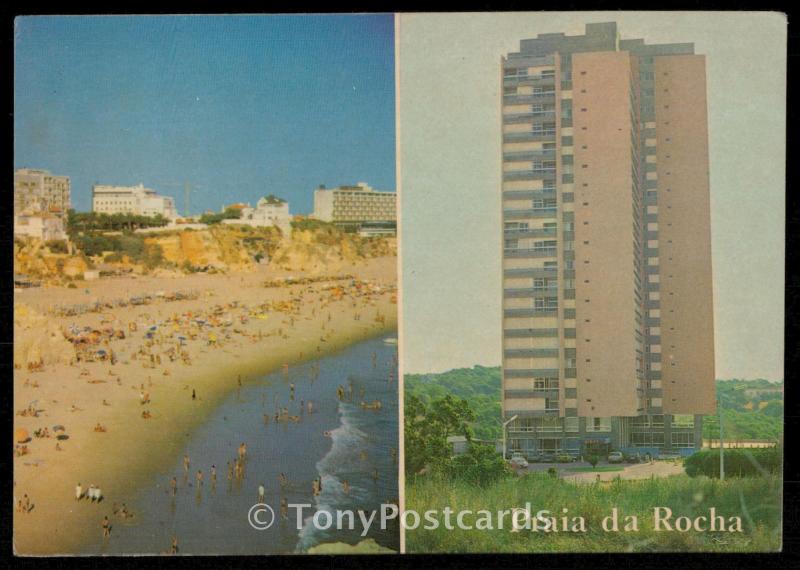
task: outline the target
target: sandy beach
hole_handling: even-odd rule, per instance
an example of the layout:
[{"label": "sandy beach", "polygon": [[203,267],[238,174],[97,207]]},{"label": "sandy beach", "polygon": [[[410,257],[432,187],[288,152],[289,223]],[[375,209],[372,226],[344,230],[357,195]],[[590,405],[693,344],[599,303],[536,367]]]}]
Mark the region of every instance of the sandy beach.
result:
[{"label": "sandy beach", "polygon": [[[14,546],[17,554],[32,555],[77,552],[86,541],[101,534],[101,523],[111,504],[129,501],[140,484],[159,466],[174,461],[186,440],[232,390],[258,375],[322,356],[357,342],[397,329],[396,257],[384,257],[366,261],[321,279],[317,276],[273,271],[261,266],[253,272],[222,275],[196,274],[178,278],[122,277],[82,283],[76,288],[44,288],[15,291],[15,304],[47,317],[48,322],[76,338],[87,338],[87,331],[105,331],[82,348],[82,354],[92,354],[94,362],[45,363],[43,369],[30,371],[24,365],[14,370],[14,430],[26,430],[32,439],[25,444],[27,453],[14,456]],[[54,308],[93,304],[148,295],[150,301],[68,316]],[[75,500],[75,487],[79,482],[85,491],[92,484],[102,489],[104,501],[99,504]],[[317,277],[313,281],[274,285],[287,277]],[[27,513],[16,510],[16,502],[27,494],[31,508]],[[35,431],[47,428],[49,437],[35,437]],[[25,332],[15,319],[15,338]],[[36,410],[36,415],[20,415],[26,408]],[[188,298],[172,295],[177,291],[187,293]],[[106,431],[94,431],[98,424]]]}]

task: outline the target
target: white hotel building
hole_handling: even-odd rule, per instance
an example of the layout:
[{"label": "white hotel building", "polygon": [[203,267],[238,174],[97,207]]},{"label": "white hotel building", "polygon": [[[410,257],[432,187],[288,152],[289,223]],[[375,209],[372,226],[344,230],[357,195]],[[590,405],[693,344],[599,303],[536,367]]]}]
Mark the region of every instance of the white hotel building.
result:
[{"label": "white hotel building", "polygon": [[130,187],[103,185],[94,185],[92,189],[92,212],[108,214],[125,213],[154,217],[159,214],[168,219],[175,220],[178,216],[173,197],[158,195],[155,190],[145,188],[142,184]]}]

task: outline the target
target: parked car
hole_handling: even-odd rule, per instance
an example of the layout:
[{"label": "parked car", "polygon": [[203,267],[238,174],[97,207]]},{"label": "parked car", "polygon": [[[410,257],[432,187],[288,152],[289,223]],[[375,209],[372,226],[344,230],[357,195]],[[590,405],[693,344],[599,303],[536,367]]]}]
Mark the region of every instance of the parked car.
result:
[{"label": "parked car", "polygon": [[552,463],[556,461],[555,453],[544,451],[546,452],[540,452],[537,459],[539,463]]},{"label": "parked car", "polygon": [[613,451],[609,453],[608,458],[608,463],[621,463],[624,461],[624,457],[622,452],[618,451]]},{"label": "parked car", "polygon": [[512,467],[517,468],[528,468],[528,462],[523,454],[519,452],[514,452],[511,457],[509,461]]},{"label": "parked car", "polygon": [[565,453],[560,453],[555,456],[555,461],[559,463],[570,463],[575,461],[575,457],[569,454]]}]

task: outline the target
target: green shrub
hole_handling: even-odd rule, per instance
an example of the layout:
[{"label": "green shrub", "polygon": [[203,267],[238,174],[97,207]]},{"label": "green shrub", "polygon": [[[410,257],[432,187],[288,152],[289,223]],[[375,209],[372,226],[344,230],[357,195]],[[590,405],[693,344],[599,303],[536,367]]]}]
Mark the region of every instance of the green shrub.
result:
[{"label": "green shrub", "polygon": [[68,245],[66,240],[48,240],[45,244],[50,251],[50,252],[58,254],[64,254],[68,253]]},{"label": "green shrub", "polygon": [[511,471],[508,465],[492,446],[471,443],[467,453],[455,457],[448,467],[449,474],[452,479],[464,481],[472,485],[483,487],[489,486],[497,481],[510,475]]},{"label": "green shrub", "polygon": [[[724,465],[726,477],[746,477],[780,473],[782,466],[782,454],[778,448],[768,448],[764,449],[725,449],[724,454]],[[686,473],[692,477],[704,475],[709,477],[720,478],[720,449],[712,449],[698,452],[688,457],[685,461]]]}]

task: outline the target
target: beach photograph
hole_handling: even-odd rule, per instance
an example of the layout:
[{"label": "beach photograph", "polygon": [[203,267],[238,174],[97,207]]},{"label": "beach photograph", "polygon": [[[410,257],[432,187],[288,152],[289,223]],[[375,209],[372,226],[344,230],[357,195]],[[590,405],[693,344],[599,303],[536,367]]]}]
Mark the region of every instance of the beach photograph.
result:
[{"label": "beach photograph", "polygon": [[787,17],[767,12],[538,12],[522,13],[402,14],[398,16],[399,158],[402,200],[402,346],[405,509],[434,515],[405,526],[405,553],[548,553],[779,552],[783,547],[784,451],[784,234]]},{"label": "beach photograph", "polygon": [[392,15],[266,16],[44,16],[16,18],[14,44],[13,547],[18,556],[360,553],[394,553],[400,550],[400,524],[332,524],[335,512],[359,515],[399,505],[397,202],[395,171],[394,19]]}]

